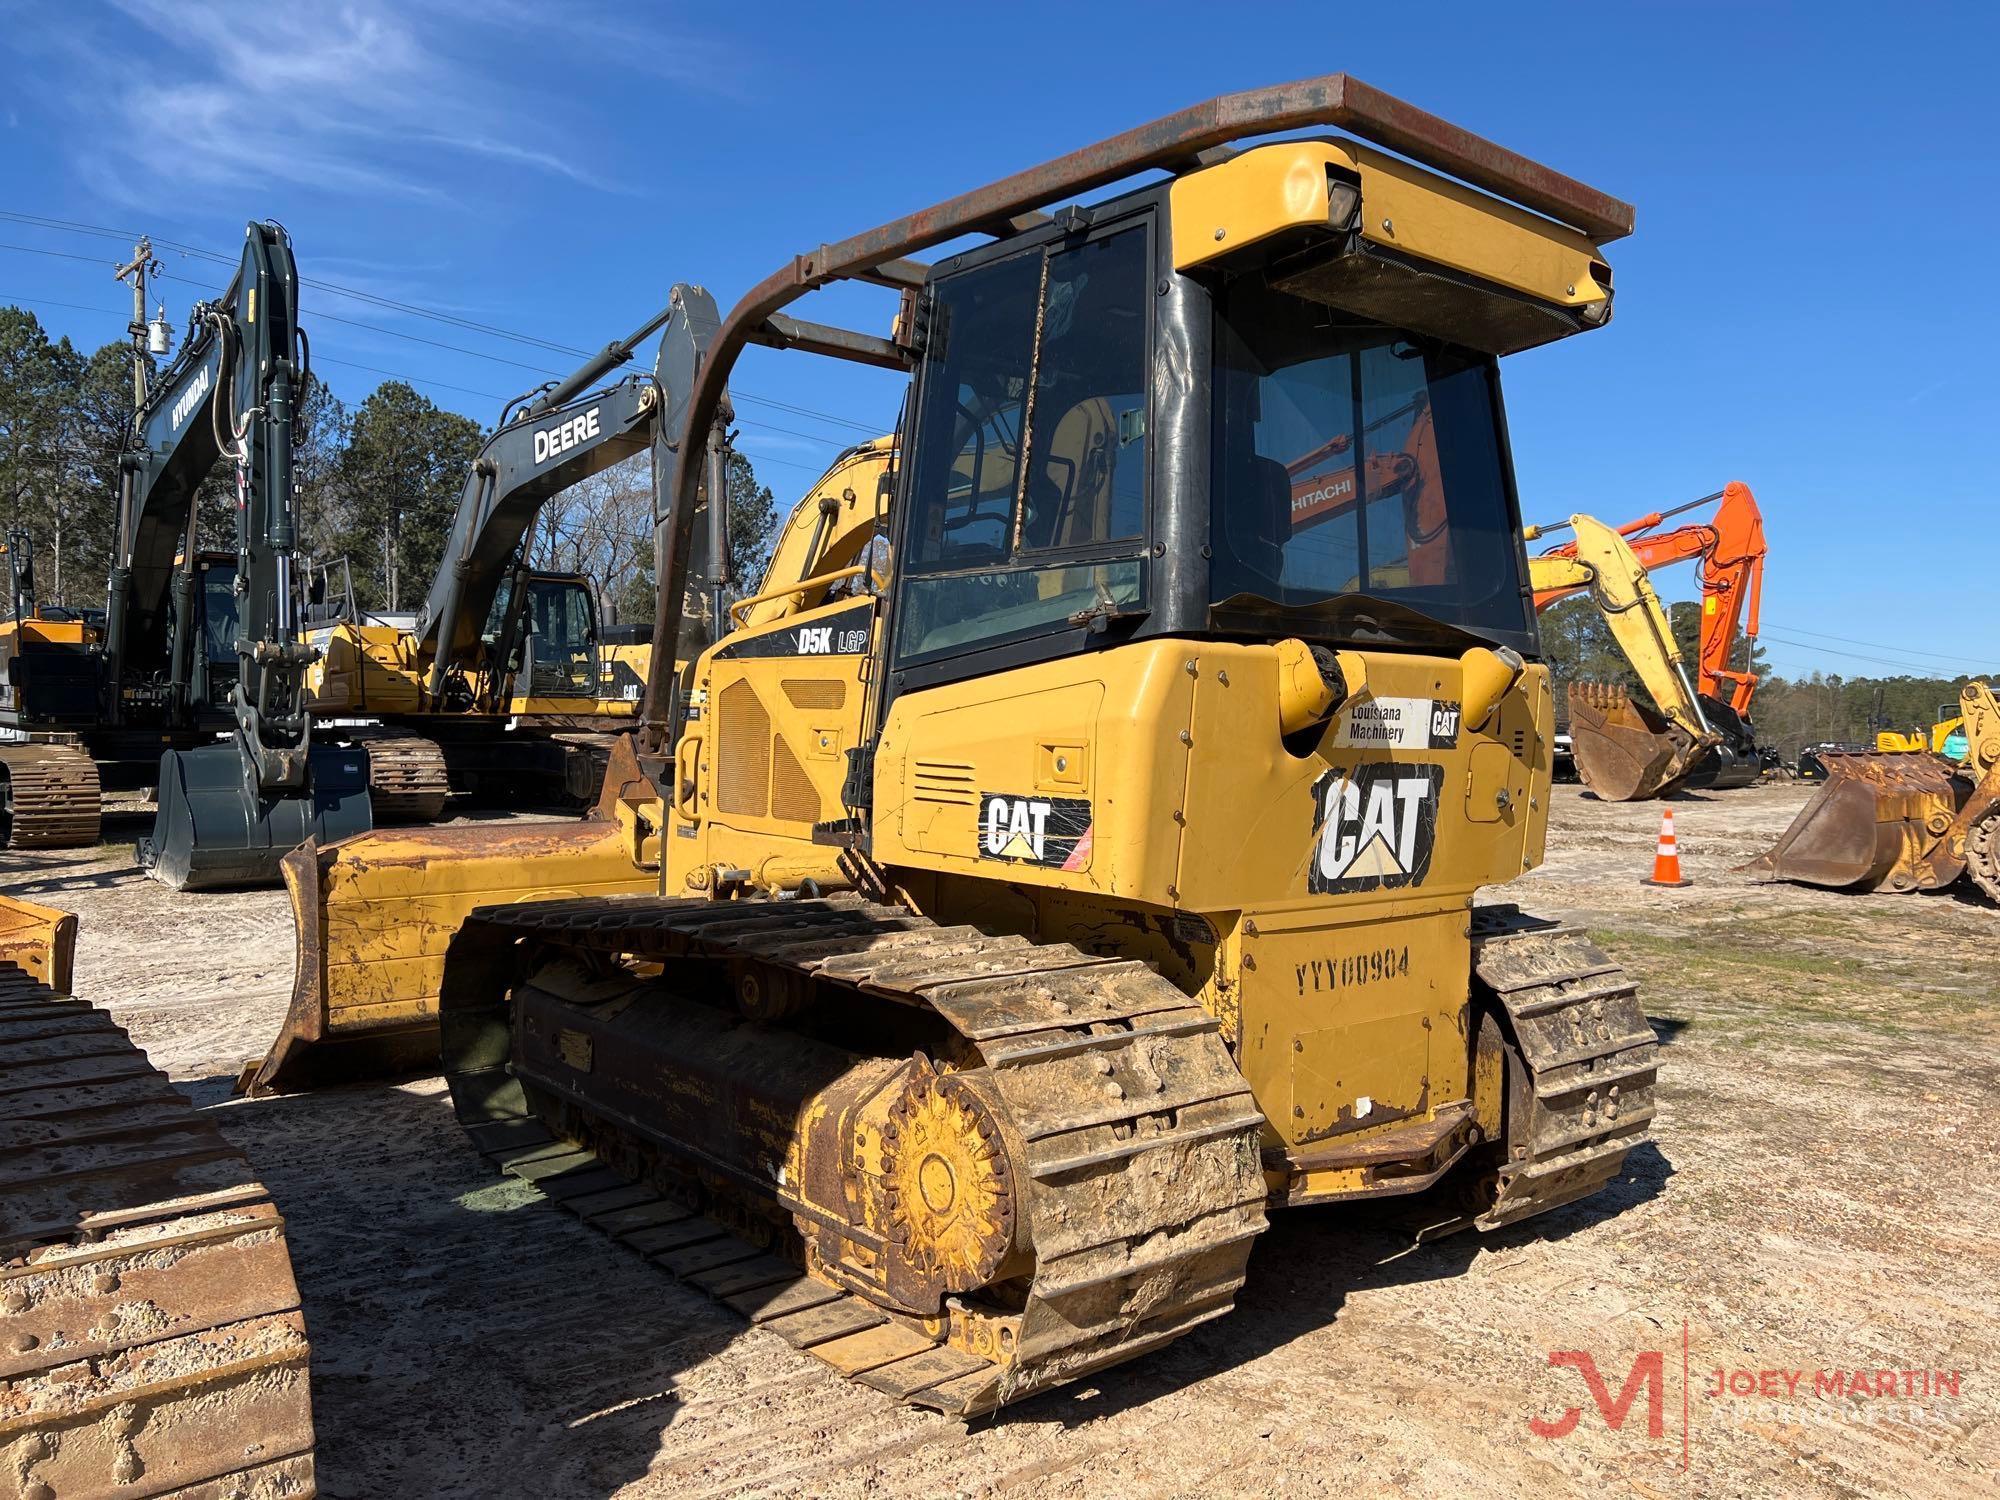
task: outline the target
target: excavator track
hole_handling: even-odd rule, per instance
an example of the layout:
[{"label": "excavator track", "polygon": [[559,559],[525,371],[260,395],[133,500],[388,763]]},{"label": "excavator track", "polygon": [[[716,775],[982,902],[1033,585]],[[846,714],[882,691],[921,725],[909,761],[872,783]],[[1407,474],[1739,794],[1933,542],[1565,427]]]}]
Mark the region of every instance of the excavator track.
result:
[{"label": "excavator track", "polygon": [[101,832],[102,804],[100,780],[95,762],[81,746],[61,743],[35,743],[0,746],[0,848],[68,848],[93,846]]},{"label": "excavator track", "polygon": [[[1210,1016],[1143,964],[951,926],[855,898],[764,903],[611,897],[482,909],[454,938],[440,1004],[445,1065],[458,1114],[481,1152],[611,1237],[807,1351],[837,1372],[911,1403],[967,1418],[1152,1350],[1231,1310],[1253,1240],[1266,1224],[1258,1142],[1263,1121]],[[754,1173],[727,1170],[710,1141],[669,1143],[617,1092],[622,1058],[644,1052],[652,1033],[714,1029],[776,1072],[786,1036],[669,988],[690,961],[710,972],[755,970],[765,995],[783,995],[789,982],[873,997],[943,1017],[962,1041],[962,1052],[898,1106],[885,1136],[884,1174],[958,1102],[981,1101],[983,1151],[1003,1139],[1016,1172],[994,1199],[995,1233],[1018,1227],[1033,1259],[1030,1272],[946,1301],[944,1317],[912,1316],[860,1291],[822,1246],[797,1162],[775,1143]],[[864,1079],[915,1065],[870,1058],[848,1075]],[[759,1111],[709,1098],[690,1120]],[[876,1236],[885,1261],[909,1241]],[[677,1107],[656,1077],[658,1111]],[[849,1173],[831,1195],[860,1192]]]},{"label": "excavator track", "polygon": [[442,815],[450,792],[444,751],[437,743],[425,737],[380,730],[356,730],[352,738],[366,750],[369,760],[369,793],[374,822],[433,822]]},{"label": "excavator track", "polygon": [[285,1222],[244,1158],[169,1083],[101,1009],[61,997],[10,963],[0,963],[0,1493],[36,1500],[89,1496],[310,1496],[315,1490],[307,1342],[285,1236]]},{"label": "excavator track", "polygon": [[1481,1229],[1494,1229],[1586,1197],[1617,1178],[1631,1152],[1648,1140],[1655,1109],[1657,1038],[1640,1005],[1635,984],[1580,929],[1526,915],[1510,904],[1475,908],[1472,927],[1474,973],[1480,985],[1498,1001],[1512,1035],[1506,1140],[1485,1186],[1486,1198],[1476,1222]]}]

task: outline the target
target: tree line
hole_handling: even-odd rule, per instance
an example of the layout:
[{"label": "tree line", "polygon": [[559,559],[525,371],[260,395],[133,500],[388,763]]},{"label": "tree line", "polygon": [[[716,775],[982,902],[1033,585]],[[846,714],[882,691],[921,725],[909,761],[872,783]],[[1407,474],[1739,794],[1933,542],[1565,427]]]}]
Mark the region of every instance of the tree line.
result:
[{"label": "tree line", "polygon": [[[1750,715],[1760,744],[1774,746],[1787,761],[1794,760],[1802,747],[1826,742],[1871,745],[1879,728],[1900,731],[1931,727],[1946,707],[1952,715],[1961,689],[1970,679],[2000,680],[2000,666],[1994,674],[1880,677],[1814,673],[1797,679],[1772,674],[1762,647],[1739,641],[1732,667],[1757,672],[1759,679]],[[1606,681],[1637,688],[1637,679],[1592,600],[1579,596],[1558,602],[1540,616],[1543,651],[1556,681],[1559,715],[1567,682]],[[1691,673],[1698,654],[1701,605],[1683,600],[1668,606],[1669,622]]]},{"label": "tree line", "polygon": [[[391,379],[350,408],[316,379],[298,409],[294,466],[301,551],[334,571],[334,585],[351,578],[356,604],[370,611],[415,610],[431,587],[474,458],[491,432],[470,418],[439,407],[407,382]],[[130,440],[134,414],[133,347],[121,339],[86,355],[66,337],[51,339],[31,311],[0,305],[0,532],[26,532],[34,545],[40,603],[73,609],[103,606],[115,532],[120,456]],[[607,623],[650,621],[653,614],[652,482],[649,459],[642,454],[556,496],[543,507],[527,545],[532,567],[585,574],[597,589]],[[778,525],[775,498],[739,452],[729,472],[729,531],[742,593],[756,588]],[[197,540],[204,549],[235,550],[233,491],[224,464],[197,497]]]}]

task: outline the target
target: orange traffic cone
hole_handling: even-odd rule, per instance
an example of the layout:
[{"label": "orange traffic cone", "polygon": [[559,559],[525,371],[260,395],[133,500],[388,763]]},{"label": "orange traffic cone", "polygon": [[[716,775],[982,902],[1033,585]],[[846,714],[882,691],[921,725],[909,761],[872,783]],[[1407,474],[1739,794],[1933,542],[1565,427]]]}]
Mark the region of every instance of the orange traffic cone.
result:
[{"label": "orange traffic cone", "polygon": [[1682,876],[1679,860],[1671,805],[1663,806],[1662,826],[1657,845],[1652,877],[1642,880],[1642,884],[1659,887],[1683,887],[1691,885],[1692,881]]}]

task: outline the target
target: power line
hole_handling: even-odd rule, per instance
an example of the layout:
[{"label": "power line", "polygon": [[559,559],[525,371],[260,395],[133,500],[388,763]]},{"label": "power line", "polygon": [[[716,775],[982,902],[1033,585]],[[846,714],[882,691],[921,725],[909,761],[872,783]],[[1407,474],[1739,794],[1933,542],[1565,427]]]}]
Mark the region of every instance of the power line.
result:
[{"label": "power line", "polygon": [[1938,653],[1886,643],[1850,638],[1807,630],[1800,627],[1784,626],[1793,633],[1826,640],[1839,641],[1845,644],[1872,647],[1879,650],[1893,652],[1906,656],[1928,657],[1983,666],[1990,665],[1986,660],[1948,653]]},{"label": "power line", "polygon": [[[402,301],[312,277],[300,276],[301,283],[345,297],[516,342],[582,358],[589,356],[590,351]],[[64,231],[124,240],[137,240],[138,233],[1,210],[0,219]],[[234,259],[215,251],[153,236],[155,246],[224,265],[234,264]]]},{"label": "power line", "polygon": [[[595,352],[314,278],[301,275],[301,284],[389,309],[542,349],[586,359]],[[0,219],[49,229],[129,241],[141,237],[135,232],[0,209]],[[746,392],[731,392],[736,398],[875,435],[883,430],[882,426]],[[477,351],[434,342],[318,311],[314,316],[349,323],[375,331],[545,374],[559,376],[568,372],[553,371]],[[235,265],[238,258],[168,239],[153,237],[153,245],[222,265]],[[98,264],[96,258],[22,246],[1,247]],[[203,284],[164,270],[161,275],[198,286]]]},{"label": "power line", "polygon": [[1840,650],[1833,647],[1792,640],[1765,631],[1759,638],[1803,651],[1847,657],[1893,668],[1911,675],[1921,677],[1942,677],[1959,674],[1947,674],[1934,665],[1922,664],[1875,655]]}]

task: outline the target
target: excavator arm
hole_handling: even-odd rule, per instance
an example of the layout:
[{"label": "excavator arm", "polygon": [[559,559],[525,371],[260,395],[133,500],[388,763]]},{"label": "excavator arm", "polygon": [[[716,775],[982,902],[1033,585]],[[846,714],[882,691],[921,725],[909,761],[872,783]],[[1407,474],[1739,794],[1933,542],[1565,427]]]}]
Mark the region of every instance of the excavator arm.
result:
[{"label": "excavator arm", "polygon": [[[1763,567],[1767,549],[1758,505],[1748,485],[1732,480],[1722,491],[1670,511],[1647,514],[1617,528],[1641,566],[1649,572],[1680,563],[1695,561],[1702,594],[1702,618],[1696,680],[1696,692],[1724,702],[1739,716],[1748,716],[1758,679],[1753,672],[1732,667],[1738,637],[1753,642],[1758,632]],[[1589,582],[1563,573],[1553,562],[1532,577],[1536,612],[1589,587]],[[1720,500],[1711,519],[1663,532],[1653,530],[1671,516]],[[1575,558],[1578,544],[1571,542],[1540,555],[1547,559]],[[1527,528],[1526,538],[1536,540],[1547,528]]]},{"label": "excavator arm", "polygon": [[234,477],[237,550],[233,621],[214,618],[221,601],[210,596],[208,629],[227,633],[237,659],[237,677],[230,694],[231,741],[162,755],[155,833],[139,845],[139,860],[148,873],[177,888],[261,883],[284,851],[310,835],[336,839],[368,825],[366,759],[359,751],[314,748],[303,680],[316,653],[301,638],[295,570],[298,542],[293,479],[294,415],[310,384],[308,346],[298,323],[298,277],[288,235],[279,225],[250,225],[243,260],[223,298],[195,305],[189,342],[138,415],[144,449],[126,469],[106,642],[119,666],[108,677],[115,693],[142,663],[132,653],[157,633],[169,562],[174,592],[171,689],[174,711],[185,715],[195,640],[195,492],[217,458],[229,459]]},{"label": "excavator arm", "polygon": [[1657,706],[1657,714],[1630,699],[1622,690],[1599,684],[1573,684],[1570,696],[1570,732],[1578,770],[1592,790],[1611,800],[1633,800],[1660,795],[1685,781],[1699,760],[1722,739],[1711,727],[1646,568],[1623,533],[1581,513],[1570,518],[1576,539],[1559,551],[1530,558],[1530,582],[1538,600],[1589,591],[1620,648]]},{"label": "excavator arm", "polygon": [[[548,498],[649,448],[656,440],[662,408],[658,379],[634,375],[597,391],[590,387],[632,358],[633,350],[670,320],[677,305],[671,303],[625,339],[614,341],[570,376],[503,413],[501,425],[485,443],[466,480],[438,574],[418,615],[413,635],[418,652],[431,660],[427,689],[432,702],[439,700],[449,673],[474,670],[483,651],[482,633],[504,584],[520,599],[523,544]],[[502,639],[492,652],[503,664],[511,655],[512,639]],[[502,634],[518,628],[519,610],[513,610]]]}]

